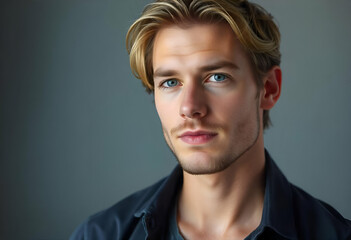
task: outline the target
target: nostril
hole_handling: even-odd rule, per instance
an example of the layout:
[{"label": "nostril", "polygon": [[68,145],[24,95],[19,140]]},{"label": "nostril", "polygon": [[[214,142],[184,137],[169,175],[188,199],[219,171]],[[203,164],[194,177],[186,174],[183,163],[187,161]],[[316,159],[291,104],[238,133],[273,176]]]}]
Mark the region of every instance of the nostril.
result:
[{"label": "nostril", "polygon": [[206,115],[207,111],[206,112],[206,107],[203,107],[199,108],[192,108],[194,109],[185,108],[181,109],[180,115],[184,118],[201,118]]},{"label": "nostril", "polygon": [[184,87],[181,101],[182,101],[180,106],[179,113],[181,117],[186,118],[200,118],[206,115],[207,113],[207,106],[206,99],[204,95],[204,93],[201,87],[196,85],[197,84],[192,84],[190,88],[188,84],[187,88]]},{"label": "nostril", "polygon": [[196,117],[200,117],[203,115],[199,112],[195,112],[191,114],[194,118]]}]

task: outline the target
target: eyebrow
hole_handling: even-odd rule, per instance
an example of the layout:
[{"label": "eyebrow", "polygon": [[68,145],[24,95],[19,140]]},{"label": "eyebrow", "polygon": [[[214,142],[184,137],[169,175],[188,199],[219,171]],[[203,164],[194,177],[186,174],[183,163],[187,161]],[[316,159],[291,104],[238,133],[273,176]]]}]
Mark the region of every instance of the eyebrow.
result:
[{"label": "eyebrow", "polygon": [[[212,63],[207,64],[199,68],[200,71],[203,72],[213,71],[218,69],[222,68],[239,69],[239,67],[235,64],[232,62],[224,60],[220,61],[216,61]],[[177,71],[169,69],[165,69],[161,67],[154,72],[154,77],[168,77],[173,76],[177,74]]]},{"label": "eyebrow", "polygon": [[206,65],[200,68],[201,71],[211,71],[216,70],[222,68],[239,69],[239,67],[237,65],[230,61],[223,60],[221,61],[217,61]]}]

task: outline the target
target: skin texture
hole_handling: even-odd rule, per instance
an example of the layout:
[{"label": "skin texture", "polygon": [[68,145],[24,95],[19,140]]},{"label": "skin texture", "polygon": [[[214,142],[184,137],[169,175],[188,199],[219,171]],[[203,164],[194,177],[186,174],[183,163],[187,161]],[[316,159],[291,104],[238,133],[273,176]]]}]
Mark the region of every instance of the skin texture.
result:
[{"label": "skin texture", "polygon": [[160,118],[165,138],[170,148],[176,156],[184,171],[184,180],[178,203],[178,226],[185,239],[243,239],[259,225],[262,215],[264,191],[264,152],[262,122],[262,110],[272,108],[280,96],[281,72],[278,66],[272,68],[264,78],[264,88],[260,89],[256,86],[248,57],[232,31],[226,24],[194,24],[186,27],[170,26],[162,28],[155,37],[153,53],[153,61],[155,92],[154,92],[156,108]]},{"label": "skin texture", "polygon": [[[206,26],[199,26],[188,29],[170,28],[162,29],[158,34],[155,41],[154,55],[155,83],[155,99],[156,107],[162,123],[164,134],[168,144],[185,170],[190,173],[197,174],[206,174],[221,171],[226,168],[253,145],[256,141],[260,131],[257,89],[248,59],[231,32],[225,31],[220,28],[213,27],[210,32],[205,30]],[[209,133],[202,138],[211,138],[201,144],[197,144],[200,137],[194,139],[194,145],[179,136],[188,131],[192,132],[203,131]],[[216,78],[225,80],[216,82]],[[177,85],[170,88],[170,84]],[[222,63],[228,63],[227,67]]]}]

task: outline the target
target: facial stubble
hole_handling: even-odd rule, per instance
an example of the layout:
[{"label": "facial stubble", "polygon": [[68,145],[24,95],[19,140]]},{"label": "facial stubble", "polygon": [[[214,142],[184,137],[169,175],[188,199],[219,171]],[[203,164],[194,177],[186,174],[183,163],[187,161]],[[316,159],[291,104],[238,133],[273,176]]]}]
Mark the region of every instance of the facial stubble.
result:
[{"label": "facial stubble", "polygon": [[[200,175],[211,174],[220,172],[224,170],[230,166],[235,162],[255,145],[258,139],[261,127],[260,123],[259,106],[259,99],[257,98],[256,102],[256,106],[255,127],[247,131],[246,127],[247,121],[243,121],[238,124],[237,130],[234,135],[234,137],[241,137],[246,145],[237,150],[238,146],[232,146],[232,148],[228,149],[226,153],[221,155],[222,157],[215,159],[211,159],[211,160],[206,168],[199,169],[199,168],[196,169],[189,164],[185,161],[183,161],[177,153],[172,143],[170,135],[168,131],[162,126],[163,131],[166,142],[170,149],[173,154],[184,171],[190,174],[195,175]],[[171,133],[181,129],[185,128],[186,125],[192,125],[192,123],[186,124],[186,123],[181,125],[170,131]],[[210,124],[206,124],[205,127],[211,126],[211,128],[224,129],[221,127],[216,125]],[[200,149],[195,146],[193,149],[195,151]],[[230,150],[235,149],[234,152]],[[247,133],[245,136],[245,132]]]}]

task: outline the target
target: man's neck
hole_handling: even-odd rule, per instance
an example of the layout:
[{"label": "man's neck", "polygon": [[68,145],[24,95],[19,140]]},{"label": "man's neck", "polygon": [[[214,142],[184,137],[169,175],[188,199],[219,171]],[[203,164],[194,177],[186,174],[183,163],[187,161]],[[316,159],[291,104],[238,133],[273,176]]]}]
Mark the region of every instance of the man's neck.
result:
[{"label": "man's neck", "polygon": [[232,239],[242,239],[258,227],[262,217],[265,184],[264,177],[265,158],[263,144],[256,143],[263,146],[255,146],[249,151],[244,154],[229,167],[223,171],[218,173],[207,175],[192,175],[184,172],[184,180],[178,203],[178,224],[181,232],[186,239],[221,239],[226,236]]}]

